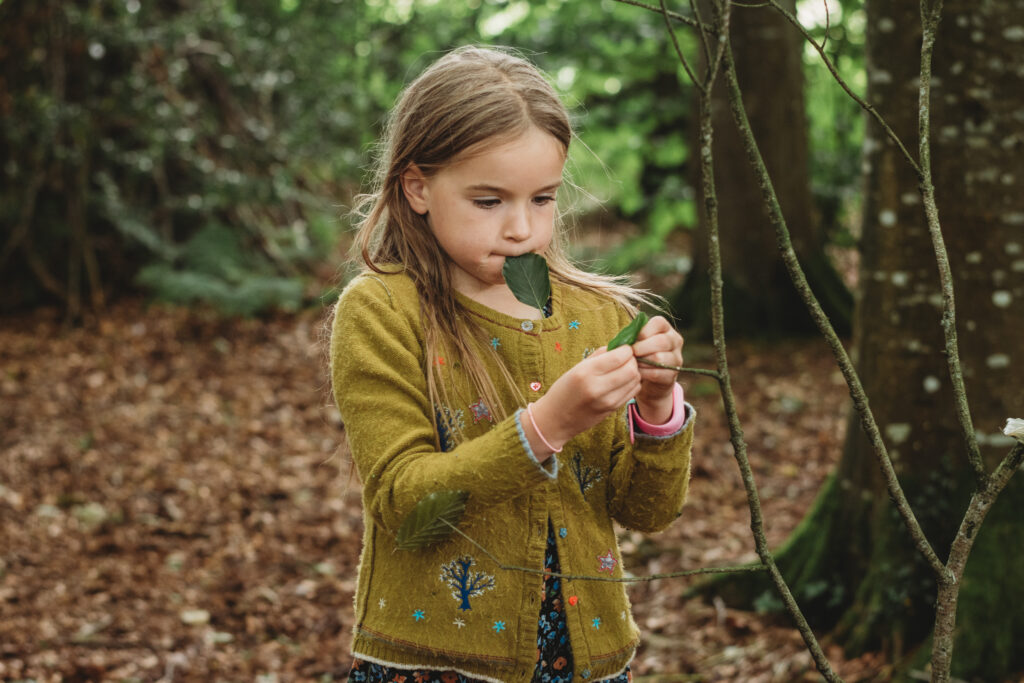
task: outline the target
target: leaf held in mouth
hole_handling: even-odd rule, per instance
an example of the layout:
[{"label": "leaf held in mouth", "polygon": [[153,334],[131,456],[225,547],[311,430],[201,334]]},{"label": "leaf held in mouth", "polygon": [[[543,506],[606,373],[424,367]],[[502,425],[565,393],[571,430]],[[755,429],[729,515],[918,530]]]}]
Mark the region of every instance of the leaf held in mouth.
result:
[{"label": "leaf held in mouth", "polygon": [[513,257],[507,257],[503,266],[503,275],[507,284],[516,298],[522,303],[535,308],[542,309],[546,306],[551,294],[550,280],[548,267],[545,259],[537,253],[527,253]]}]

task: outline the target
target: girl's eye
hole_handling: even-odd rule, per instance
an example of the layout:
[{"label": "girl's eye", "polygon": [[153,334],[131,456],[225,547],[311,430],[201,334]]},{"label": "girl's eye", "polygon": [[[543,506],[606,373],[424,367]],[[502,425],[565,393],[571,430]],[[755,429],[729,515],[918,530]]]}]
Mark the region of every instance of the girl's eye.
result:
[{"label": "girl's eye", "polygon": [[556,197],[553,195],[542,195],[534,198],[534,202],[539,205],[545,205],[556,200]]},{"label": "girl's eye", "polygon": [[480,208],[488,209],[493,208],[499,204],[500,200],[496,198],[481,198],[479,199],[473,199],[474,205]]}]

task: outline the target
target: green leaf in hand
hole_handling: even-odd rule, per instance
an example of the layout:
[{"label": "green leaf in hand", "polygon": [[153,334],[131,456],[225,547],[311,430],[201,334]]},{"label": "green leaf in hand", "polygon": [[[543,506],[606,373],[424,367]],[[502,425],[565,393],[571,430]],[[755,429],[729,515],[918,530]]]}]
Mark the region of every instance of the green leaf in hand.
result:
[{"label": "green leaf in hand", "polygon": [[397,533],[396,544],[399,550],[415,550],[440,541],[447,537],[453,530],[445,522],[455,525],[462,519],[469,493],[462,491],[437,491],[423,497],[410,512],[402,523]]},{"label": "green leaf in hand", "polygon": [[647,313],[639,312],[636,317],[613,337],[607,344],[607,350],[610,351],[622,345],[630,345],[634,343],[640,331],[648,321]]},{"label": "green leaf in hand", "polygon": [[545,259],[537,253],[527,253],[513,257],[507,257],[503,266],[503,275],[507,284],[518,301],[535,308],[543,309],[551,295],[551,290],[548,266]]}]

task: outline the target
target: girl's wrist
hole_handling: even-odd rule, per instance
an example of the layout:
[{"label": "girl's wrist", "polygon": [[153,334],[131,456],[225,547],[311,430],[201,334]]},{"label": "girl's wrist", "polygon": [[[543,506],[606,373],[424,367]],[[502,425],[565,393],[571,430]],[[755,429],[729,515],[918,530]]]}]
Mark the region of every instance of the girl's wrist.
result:
[{"label": "girl's wrist", "polygon": [[549,403],[544,396],[530,405],[527,420],[538,435],[538,440],[543,442],[545,453],[560,452],[564,445],[574,435],[566,433],[561,421],[554,419],[549,409]]},{"label": "girl's wrist", "polygon": [[670,388],[668,393],[664,396],[654,400],[646,399],[639,396],[636,399],[636,406],[640,417],[646,422],[653,425],[659,425],[667,423],[672,417],[674,407],[673,392]]}]

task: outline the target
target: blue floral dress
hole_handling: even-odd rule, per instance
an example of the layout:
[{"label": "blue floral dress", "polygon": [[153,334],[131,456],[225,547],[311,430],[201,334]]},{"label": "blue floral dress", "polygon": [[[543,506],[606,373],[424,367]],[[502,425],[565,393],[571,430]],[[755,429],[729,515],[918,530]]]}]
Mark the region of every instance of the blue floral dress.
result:
[{"label": "blue floral dress", "polygon": [[[541,605],[537,636],[538,658],[532,680],[536,683],[568,683],[573,680],[573,657],[562,600],[560,577],[546,576],[544,582],[544,598]],[[413,670],[395,668],[355,659],[349,675],[348,681],[363,683],[390,683],[397,680],[406,683],[477,683],[476,679],[451,671]],[[560,571],[555,537],[549,519],[547,545],[545,556],[545,569],[555,573]],[[602,679],[602,683],[626,683],[633,680],[628,665],[622,674],[609,679]]]}]

